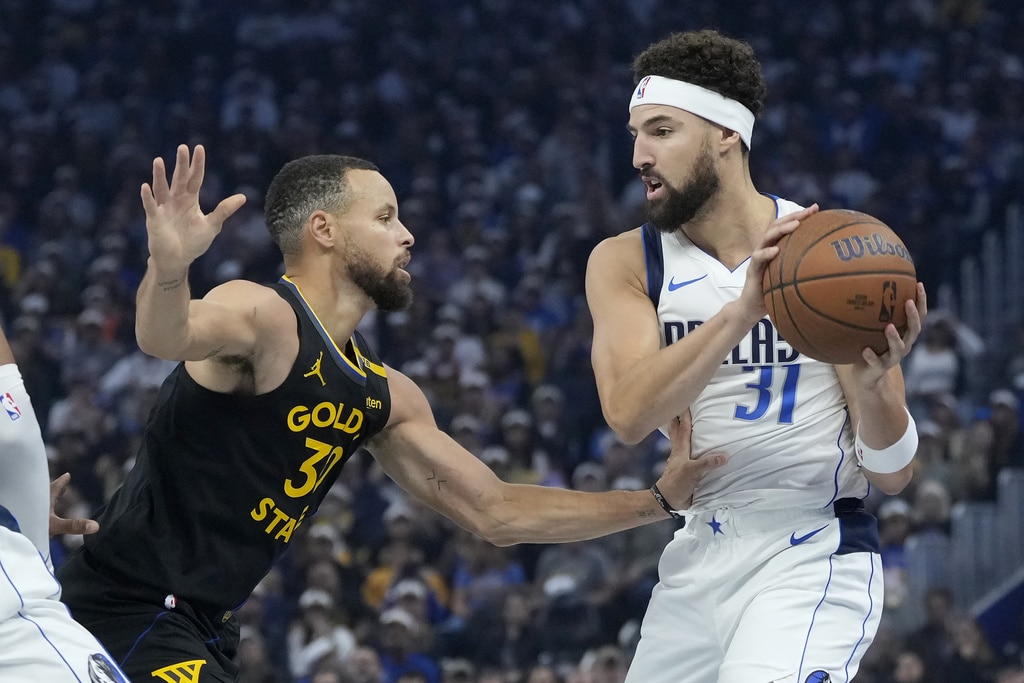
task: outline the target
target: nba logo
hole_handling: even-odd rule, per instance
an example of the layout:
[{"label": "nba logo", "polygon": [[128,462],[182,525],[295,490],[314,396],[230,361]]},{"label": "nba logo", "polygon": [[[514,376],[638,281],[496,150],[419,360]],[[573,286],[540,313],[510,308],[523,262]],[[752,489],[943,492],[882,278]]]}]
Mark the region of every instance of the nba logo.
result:
[{"label": "nba logo", "polygon": [[22,413],[10,392],[5,392],[0,398],[0,404],[2,404],[10,420],[15,421],[22,417]]},{"label": "nba logo", "polygon": [[646,86],[650,80],[651,76],[647,76],[638,84],[635,96],[635,99],[639,100],[643,98],[645,93]]}]

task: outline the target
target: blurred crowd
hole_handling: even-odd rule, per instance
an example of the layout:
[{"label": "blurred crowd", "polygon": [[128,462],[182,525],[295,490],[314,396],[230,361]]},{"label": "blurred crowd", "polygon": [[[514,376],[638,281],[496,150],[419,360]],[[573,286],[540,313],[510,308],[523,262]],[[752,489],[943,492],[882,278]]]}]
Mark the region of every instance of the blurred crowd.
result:
[{"label": "blurred crowd", "polygon": [[[1024,193],[1024,7],[1014,0],[817,0],[812,9],[790,0],[752,0],[731,10],[713,0],[404,0],[251,0],[245,3],[207,0],[0,0],[0,314],[43,426],[54,473],[72,472],[71,512],[88,514],[114,491],[131,462],[155,392],[172,365],[141,354],[134,341],[133,300],[148,254],[138,186],[150,177],[153,156],[171,158],[177,143],[206,144],[209,158],[204,205],[239,191],[249,199],[190,273],[195,296],[232,277],[276,280],[281,260],[262,223],[262,193],[283,162],[310,153],[361,155],[379,165],[398,193],[401,218],[417,238],[411,265],[417,299],[409,311],[368,317],[362,329],[384,358],[424,387],[441,426],[507,480],[591,490],[649,487],[667,450],[660,436],[627,446],[605,428],[590,367],[590,321],[582,291],[587,255],[599,240],[643,222],[643,188],[630,164],[631,140],[625,129],[632,55],[669,31],[713,27],[752,42],[764,64],[769,90],[766,116],[755,126],[751,171],[759,189],[803,203],[863,210],[894,226],[914,255],[919,276],[931,290],[957,279],[961,257],[976,252],[983,231],[1003,225],[1008,207]],[[553,683],[622,681],[672,521],[587,543],[493,548],[404,497],[361,452],[347,464],[318,516],[301,525],[286,557],[237,613],[243,628],[239,658],[245,683]],[[883,536],[887,600],[896,611],[906,590],[899,557],[911,533],[948,533],[950,507],[960,500],[992,500],[999,471],[1023,466],[1024,322],[1003,339],[982,339],[948,311],[935,311],[905,368],[908,393],[921,435],[915,480],[901,499],[873,499]],[[1024,682],[1024,630],[998,650],[952,600],[949,586],[928,586],[925,623],[900,624],[868,657],[857,683]],[[968,383],[966,375],[979,366],[992,370]]]}]

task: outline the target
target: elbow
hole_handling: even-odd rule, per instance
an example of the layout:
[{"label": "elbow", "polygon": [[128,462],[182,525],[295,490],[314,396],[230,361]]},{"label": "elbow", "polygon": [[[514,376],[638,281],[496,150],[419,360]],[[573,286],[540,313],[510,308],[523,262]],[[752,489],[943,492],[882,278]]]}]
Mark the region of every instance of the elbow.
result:
[{"label": "elbow", "polygon": [[892,496],[900,494],[907,486],[910,482],[913,476],[913,467],[909,465],[902,470],[890,474],[873,476],[870,481],[874,486],[887,495]]},{"label": "elbow", "polygon": [[606,410],[604,416],[608,425],[623,442],[629,445],[633,445],[639,443],[652,431],[647,425],[640,424],[639,415],[635,414],[628,414],[623,411],[618,411]]},{"label": "elbow", "polygon": [[512,533],[513,529],[512,525],[504,524],[497,520],[492,518],[485,519],[476,519],[473,524],[466,526],[467,530],[480,537],[495,546],[500,547],[508,547],[523,542],[523,539],[516,536]]}]

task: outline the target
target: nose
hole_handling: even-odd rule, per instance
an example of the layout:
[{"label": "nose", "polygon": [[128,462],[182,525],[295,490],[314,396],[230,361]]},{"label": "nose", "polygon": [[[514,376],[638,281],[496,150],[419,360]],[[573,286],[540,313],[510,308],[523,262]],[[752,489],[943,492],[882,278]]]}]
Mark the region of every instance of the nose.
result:
[{"label": "nose", "polygon": [[399,244],[404,247],[411,247],[415,242],[415,238],[405,225],[399,220],[400,231],[398,232]]},{"label": "nose", "polygon": [[634,168],[639,170],[645,167],[654,165],[654,158],[648,147],[644,143],[641,137],[639,136],[634,140],[632,160]]}]

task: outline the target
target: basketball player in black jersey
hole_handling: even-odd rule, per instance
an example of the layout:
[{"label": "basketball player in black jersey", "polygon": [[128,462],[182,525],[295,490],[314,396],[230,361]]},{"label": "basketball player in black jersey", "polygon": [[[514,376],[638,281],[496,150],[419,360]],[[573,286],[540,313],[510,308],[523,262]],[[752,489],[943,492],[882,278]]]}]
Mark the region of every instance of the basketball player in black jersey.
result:
[{"label": "basketball player in black jersey", "polygon": [[[392,479],[415,497],[495,544],[564,542],[593,538],[669,517],[653,491],[580,492],[506,483],[436,426],[424,393],[405,376],[383,364],[354,329],[371,309],[398,310],[412,301],[408,265],[413,237],[399,220],[396,193],[372,163],[348,157],[310,156],[286,164],[271,183],[266,200],[266,223],[283,255],[286,274],[274,285],[232,280],[213,289],[201,300],[191,299],[188,284],[189,265],[208,249],[224,222],[245,200],[232,195],[205,216],[197,203],[206,165],[204,148],[180,146],[169,185],[163,159],[154,160],[152,184],[142,185],[151,257],[137,297],[137,337],[140,348],[154,356],[182,361],[162,386],[134,468],[109,503],[96,514],[102,529],[60,568],[65,598],[76,618],[94,632],[135,680],[210,682],[235,680],[234,653],[238,633],[231,615],[287,547],[296,529],[313,515],[348,457],[363,445]],[[678,504],[689,499],[701,473],[726,461],[724,455],[690,461],[687,432],[682,432],[658,486],[663,497]]]}]

